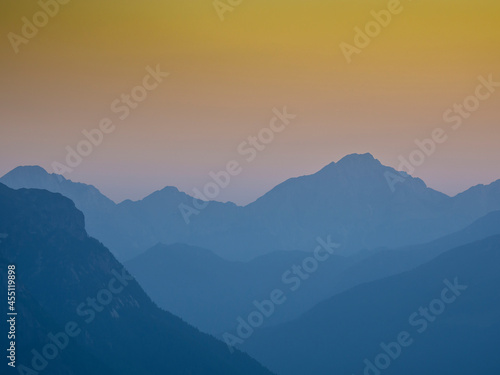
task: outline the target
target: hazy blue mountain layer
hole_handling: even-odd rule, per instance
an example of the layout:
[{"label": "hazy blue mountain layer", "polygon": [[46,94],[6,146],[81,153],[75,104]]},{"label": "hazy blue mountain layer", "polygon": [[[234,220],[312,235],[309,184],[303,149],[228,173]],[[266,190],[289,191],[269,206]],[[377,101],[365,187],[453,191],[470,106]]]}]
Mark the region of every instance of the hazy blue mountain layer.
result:
[{"label": "hazy blue mountain layer", "polygon": [[19,167],[2,177],[0,181],[13,188],[39,188],[60,193],[70,198],[85,215],[89,233],[104,243],[121,260],[128,260],[160,242],[166,244],[183,243],[209,249],[228,260],[246,260],[277,250],[291,250],[312,251],[318,236],[331,236],[335,242],[341,243],[344,254],[380,247],[399,247],[428,242],[464,228],[487,213],[500,209],[500,180],[488,186],[478,185],[455,197],[450,197],[427,187],[422,180],[407,175],[403,177],[393,169],[383,165],[369,154],[354,154],[328,165],[315,174],[287,180],[244,208],[230,203],[211,202],[206,206],[173,187],[167,187],[139,201],[126,201],[115,204],[101,194],[92,186],[74,183],[59,176],[49,174],[39,167]]},{"label": "hazy blue mountain layer", "polygon": [[406,273],[357,286],[320,304],[296,320],[283,325],[257,330],[245,343],[245,349],[263,363],[279,374],[285,375],[314,374],[318,375],[335,374],[437,374],[454,375],[495,374],[500,373],[500,363],[497,349],[500,343],[500,298],[497,290],[500,282],[500,236],[496,236],[448,251],[428,263]]}]

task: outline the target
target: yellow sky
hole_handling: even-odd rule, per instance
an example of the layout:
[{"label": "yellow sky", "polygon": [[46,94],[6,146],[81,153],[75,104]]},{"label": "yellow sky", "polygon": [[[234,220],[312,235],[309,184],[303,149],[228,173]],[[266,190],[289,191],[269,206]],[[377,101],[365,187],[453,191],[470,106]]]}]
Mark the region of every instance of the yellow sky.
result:
[{"label": "yellow sky", "polygon": [[[238,157],[236,146],[268,124],[273,108],[286,106],[299,116],[219,197],[248,202],[286,178],[312,172],[350,152],[371,152],[384,163],[396,167],[399,154],[406,156],[415,149],[414,140],[428,137],[434,128],[447,126],[441,118],[446,109],[474,93],[480,75],[492,75],[500,81],[500,3],[496,0],[401,0],[402,13],[393,16],[389,25],[348,65],[339,47],[340,42],[353,43],[355,27],[363,28],[372,18],[370,12],[386,9],[389,1],[369,0],[244,0],[220,20],[211,0],[166,0],[124,1],[71,0],[16,54],[7,39],[8,32],[21,33],[22,17],[30,18],[41,8],[32,0],[4,0],[0,14],[1,101],[0,174],[22,164],[39,164],[49,169],[53,161],[64,161],[66,145],[74,146],[82,139],[81,130],[95,128],[102,117],[110,116],[110,103],[142,81],[146,67],[159,65],[171,74],[90,156],[67,177],[95,184],[114,199],[137,198],[165,185],[175,185],[189,193],[193,187],[203,186],[209,171],[221,169],[227,161]],[[500,177],[499,131],[500,90],[482,105],[415,173],[434,187],[453,194],[475,183],[487,183]]]}]

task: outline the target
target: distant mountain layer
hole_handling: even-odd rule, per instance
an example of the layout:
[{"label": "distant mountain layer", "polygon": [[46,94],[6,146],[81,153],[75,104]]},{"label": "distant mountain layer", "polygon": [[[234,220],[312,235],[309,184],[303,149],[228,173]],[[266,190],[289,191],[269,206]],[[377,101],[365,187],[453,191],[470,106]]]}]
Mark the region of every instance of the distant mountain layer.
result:
[{"label": "distant mountain layer", "polygon": [[312,251],[317,237],[332,236],[335,242],[342,244],[342,251],[348,254],[364,249],[407,246],[430,241],[464,228],[489,212],[500,209],[500,180],[488,186],[479,185],[455,197],[451,197],[428,188],[422,180],[407,175],[403,178],[395,169],[384,166],[370,154],[353,154],[327,166],[315,174],[287,180],[248,206],[240,207],[230,203],[211,202],[207,205],[172,187],[168,187],[136,202],[126,201],[116,205],[91,186],[74,183],[59,176],[49,174],[39,167],[18,167],[1,178],[1,182],[13,188],[25,187],[45,189],[68,196],[85,215],[89,233],[103,242],[121,260],[130,259],[160,242],[165,244],[184,243],[209,249],[229,260],[246,260],[277,250],[291,250]]},{"label": "distant mountain layer", "polygon": [[[271,291],[277,288],[287,291],[295,285],[292,266],[301,266],[311,253],[290,251],[267,254],[248,262],[231,262],[218,257],[209,250],[178,244],[168,246],[159,244],[124,264],[158,306],[172,312],[203,331],[219,336],[225,331],[234,331],[237,327],[237,318],[248,314],[255,309],[254,302],[268,299]],[[407,271],[427,262],[450,249],[483,239],[493,235],[500,235],[500,211],[496,211],[478,220],[463,230],[426,244],[392,250],[382,249],[347,258],[334,254],[319,264],[316,270],[293,291],[285,304],[281,306],[266,320],[264,325],[279,324],[297,318],[320,302],[357,285],[390,276]]]},{"label": "distant mountain layer", "polygon": [[494,236],[487,239],[448,251],[430,262],[406,273],[355,287],[320,304],[298,319],[280,326],[259,329],[245,342],[244,347],[249,353],[280,375],[380,374],[409,375],[433,374],[454,375],[500,374],[500,362],[498,358],[498,348],[500,344],[500,302],[498,288],[500,281],[500,236]]},{"label": "distant mountain layer", "polygon": [[[255,308],[253,304],[256,300],[260,301],[269,298],[269,294],[274,288],[284,287],[283,275],[295,265],[300,265],[309,254],[297,251],[277,252],[265,255],[248,262],[235,262],[222,259],[209,250],[178,244],[166,246],[160,244],[124,264],[153,300],[161,307],[171,311],[199,329],[210,334],[217,335],[234,328],[238,316],[247,314]],[[294,295],[295,303],[291,303],[277,311],[267,323],[279,323],[298,316],[325,298],[329,297],[329,284],[340,272],[353,263],[352,259],[334,255],[322,264],[313,281],[304,285],[301,291]],[[294,281],[291,271],[287,280]]]},{"label": "distant mountain layer", "polygon": [[[23,189],[13,190],[0,183],[0,232],[2,236],[0,247],[1,280],[5,282],[6,264],[15,264],[18,283],[17,308],[19,315],[17,329],[19,333],[17,367],[23,366],[47,373],[72,375],[81,374],[144,374],[210,375],[214,374],[271,375],[268,371],[248,356],[238,352],[231,355],[225,344],[200,332],[173,315],[158,308],[143,291],[139,285],[103,245],[87,235],[82,214],[68,198],[42,190]],[[7,332],[6,322],[2,322],[3,331]],[[56,342],[58,355],[53,356]]]}]

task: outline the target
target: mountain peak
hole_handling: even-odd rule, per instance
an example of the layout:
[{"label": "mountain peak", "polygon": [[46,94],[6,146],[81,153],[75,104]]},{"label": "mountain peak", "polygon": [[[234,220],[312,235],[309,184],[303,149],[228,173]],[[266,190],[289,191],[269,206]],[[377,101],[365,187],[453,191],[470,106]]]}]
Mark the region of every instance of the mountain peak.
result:
[{"label": "mountain peak", "polygon": [[167,186],[162,189],[161,188],[161,192],[168,193],[178,193],[180,192],[178,188],[174,186]]},{"label": "mountain peak", "polygon": [[150,194],[143,199],[143,200],[148,201],[161,199],[159,200],[181,196],[185,194],[181,192],[175,187],[173,186],[167,186]]},{"label": "mountain peak", "polygon": [[47,190],[54,193],[59,193],[69,198],[75,203],[76,207],[88,216],[90,210],[96,209],[98,206],[100,210],[109,210],[113,208],[115,203],[100,193],[98,189],[91,185],[71,181],[58,174],[48,172],[43,168],[39,166],[19,166],[0,178],[0,182],[13,189],[19,189],[23,188]]},{"label": "mountain peak", "polygon": [[44,176],[48,176],[49,174],[45,169],[37,165],[31,165],[27,166],[19,166],[15,168],[6,174],[5,175],[4,177],[9,176],[36,176],[40,177]]},{"label": "mountain peak", "polygon": [[371,168],[375,166],[380,166],[382,165],[379,160],[375,158],[372,154],[368,153],[360,154],[354,153],[345,156],[337,162],[333,162],[324,167],[320,172],[323,171],[333,170],[337,168],[353,168],[359,169],[360,167],[364,167]]},{"label": "mountain peak", "polygon": [[24,187],[35,188],[46,188],[49,186],[53,187],[66,180],[63,176],[48,173],[44,168],[36,165],[32,166],[20,166],[15,168],[0,178],[0,181],[12,188],[18,189]]},{"label": "mountain peak", "polygon": [[377,159],[376,160],[372,154],[368,153],[360,154],[355,153],[347,155],[340,160],[337,164],[350,163],[370,163],[376,161],[379,165],[380,163]]},{"label": "mountain peak", "polygon": [[[81,211],[77,210],[73,201],[68,198],[61,195],[40,189],[30,189],[16,190],[0,183],[0,205],[2,208],[2,214],[7,216],[12,215],[13,219],[8,222],[4,222],[2,230],[8,233],[20,233],[24,230],[30,233],[50,233],[56,228],[61,229],[81,239],[87,236],[85,231],[84,216]],[[25,220],[28,215],[38,218],[43,218],[43,220]],[[14,215],[22,207],[22,214]]]}]

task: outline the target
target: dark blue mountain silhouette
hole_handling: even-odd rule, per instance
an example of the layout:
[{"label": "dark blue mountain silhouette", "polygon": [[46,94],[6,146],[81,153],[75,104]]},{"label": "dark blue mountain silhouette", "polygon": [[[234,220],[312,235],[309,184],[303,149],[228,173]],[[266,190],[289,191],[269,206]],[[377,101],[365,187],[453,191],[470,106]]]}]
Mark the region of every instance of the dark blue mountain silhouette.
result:
[{"label": "dark blue mountain silhouette", "polygon": [[[238,352],[231,355],[224,344],[200,332],[173,315],[158,308],[143,291],[136,281],[130,277],[123,267],[101,243],[87,235],[84,226],[84,216],[68,198],[43,190],[27,189],[13,190],[0,183],[0,232],[9,234],[0,245],[0,257],[2,264],[1,279],[5,280],[6,264],[15,264],[20,288],[16,306],[20,312],[17,329],[21,334],[18,340],[18,365],[31,366],[32,348],[42,353],[42,348],[52,341],[46,334],[65,331],[67,323],[74,321],[81,331],[54,360],[50,360],[45,371],[50,374],[185,374],[228,374],[258,374],[267,375],[271,373],[246,355]],[[2,326],[7,333],[4,321]]]}]

